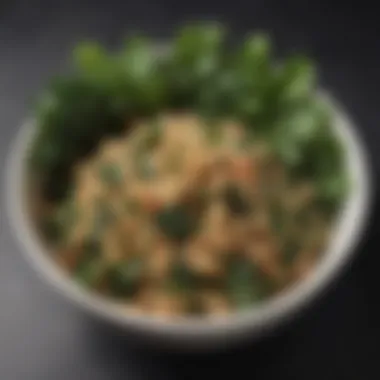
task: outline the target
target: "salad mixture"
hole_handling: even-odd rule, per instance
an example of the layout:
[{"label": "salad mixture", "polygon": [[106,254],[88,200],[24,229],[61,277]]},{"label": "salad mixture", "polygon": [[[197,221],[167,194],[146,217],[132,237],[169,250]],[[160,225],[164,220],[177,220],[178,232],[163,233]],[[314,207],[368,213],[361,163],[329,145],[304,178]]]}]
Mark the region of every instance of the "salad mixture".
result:
[{"label": "salad mixture", "polygon": [[304,56],[290,57],[279,64],[274,62],[269,38],[258,34],[248,37],[235,49],[228,48],[223,28],[215,23],[182,27],[166,51],[158,53],[153,43],[142,37],[130,38],[120,52],[110,54],[95,43],[81,43],[74,53],[77,70],[71,75],[54,81],[39,104],[37,115],[38,133],[31,150],[30,159],[31,182],[36,190],[35,216],[38,229],[50,247],[55,260],[82,286],[142,313],[173,318],[185,315],[207,315],[226,314],[262,301],[307,276],[318,262],[328,242],[333,223],[347,192],[347,183],[342,149],[332,127],[332,113],[316,92],[316,72],[310,61]]}]

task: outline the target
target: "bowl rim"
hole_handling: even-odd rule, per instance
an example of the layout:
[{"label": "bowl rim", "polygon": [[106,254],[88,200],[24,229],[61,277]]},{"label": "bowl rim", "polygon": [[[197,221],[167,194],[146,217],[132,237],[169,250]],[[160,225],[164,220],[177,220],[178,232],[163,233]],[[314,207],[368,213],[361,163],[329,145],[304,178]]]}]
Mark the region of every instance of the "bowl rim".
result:
[{"label": "bowl rim", "polygon": [[332,126],[345,148],[346,165],[355,185],[344,205],[332,239],[321,260],[307,278],[265,301],[242,312],[233,313],[226,318],[198,319],[184,318],[177,321],[168,321],[128,312],[128,308],[106,300],[83,289],[71,279],[49,258],[48,251],[37,236],[25,212],[23,198],[26,169],[25,160],[27,150],[36,130],[33,120],[26,121],[22,126],[12,144],[7,159],[5,170],[5,202],[12,235],[18,243],[17,245],[37,273],[50,285],[79,307],[104,320],[116,325],[153,335],[159,335],[169,338],[181,338],[189,341],[199,338],[209,339],[223,337],[245,336],[248,332],[253,335],[268,328],[273,327],[302,309],[328,286],[352,256],[357,244],[361,238],[367,224],[372,196],[372,175],[367,152],[352,120],[328,93],[320,90],[319,96],[331,104],[335,114],[335,121]]}]

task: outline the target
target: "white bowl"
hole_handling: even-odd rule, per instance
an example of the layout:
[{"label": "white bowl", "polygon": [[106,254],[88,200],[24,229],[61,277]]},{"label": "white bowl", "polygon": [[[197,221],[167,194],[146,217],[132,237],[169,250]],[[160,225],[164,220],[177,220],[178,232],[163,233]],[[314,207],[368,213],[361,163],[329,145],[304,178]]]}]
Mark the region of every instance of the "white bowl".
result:
[{"label": "white bowl", "polygon": [[324,94],[320,95],[333,106],[336,114],[333,126],[338,136],[343,142],[346,154],[346,163],[354,186],[344,205],[329,246],[319,263],[309,277],[280,294],[271,298],[260,305],[254,306],[245,312],[236,313],[225,319],[199,320],[184,319],[177,322],[169,322],[154,319],[148,316],[139,316],[127,312],[125,308],[103,299],[84,290],[73,281],[49,258],[49,254],[37,237],[25,208],[26,151],[36,132],[33,122],[27,122],[20,131],[11,150],[7,167],[6,190],[6,202],[14,234],[28,260],[41,276],[70,301],[82,309],[130,334],[170,347],[198,349],[224,348],[248,338],[257,338],[298,312],[326,288],[349,260],[364,230],[369,211],[371,196],[371,175],[366,153],[352,122],[331,98]]}]

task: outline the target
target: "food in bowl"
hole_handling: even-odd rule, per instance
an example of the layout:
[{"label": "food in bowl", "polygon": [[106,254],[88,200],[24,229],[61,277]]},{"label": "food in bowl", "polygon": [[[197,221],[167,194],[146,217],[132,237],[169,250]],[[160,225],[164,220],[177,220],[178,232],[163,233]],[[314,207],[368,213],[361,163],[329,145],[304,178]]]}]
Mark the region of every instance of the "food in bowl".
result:
[{"label": "food in bowl", "polygon": [[54,259],[72,278],[88,290],[130,306],[139,312],[161,317],[198,316],[228,314],[266,300],[308,275],[322,257],[340,207],[348,192],[343,153],[340,143],[332,127],[332,117],[328,107],[317,95],[315,69],[308,59],[300,56],[288,58],[279,64],[273,62],[268,38],[262,35],[249,36],[237,49],[227,49],[219,24],[183,27],[167,49],[159,53],[146,38],[131,38],[120,53],[109,54],[96,44],[81,44],[75,52],[78,69],[75,73],[54,83],[43,100],[37,116],[38,133],[30,153],[29,186],[36,224]]}]

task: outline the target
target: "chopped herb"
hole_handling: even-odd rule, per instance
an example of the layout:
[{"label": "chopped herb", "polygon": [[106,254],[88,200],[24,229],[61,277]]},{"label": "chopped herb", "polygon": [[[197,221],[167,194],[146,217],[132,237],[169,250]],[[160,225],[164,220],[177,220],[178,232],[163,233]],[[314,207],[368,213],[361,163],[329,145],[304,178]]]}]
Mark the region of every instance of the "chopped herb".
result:
[{"label": "chopped herb", "polygon": [[88,236],[83,245],[82,250],[82,261],[85,263],[99,257],[101,253],[100,236],[96,236],[92,235],[94,236]]},{"label": "chopped herb", "polygon": [[65,233],[73,226],[78,219],[79,215],[78,214],[78,210],[77,206],[74,201],[75,200],[70,200],[64,204],[60,209],[58,212],[57,216],[58,222],[60,226]]},{"label": "chopped herb", "polygon": [[133,259],[127,260],[117,263],[113,267],[109,272],[108,276],[109,284],[110,289],[113,295],[118,296],[124,296],[128,297],[133,295],[137,289],[143,274],[143,261],[139,258],[135,258]]},{"label": "chopped herb", "polygon": [[196,229],[197,225],[197,221],[195,217],[191,214],[190,210],[188,210],[184,207],[180,205],[175,206],[167,207],[161,210],[156,214],[155,219],[157,224],[163,233],[170,238],[178,241],[182,241],[190,237]]},{"label": "chopped herb", "polygon": [[284,264],[288,265],[292,264],[295,259],[299,253],[300,251],[300,244],[293,239],[288,239],[283,248],[282,255],[282,257]]},{"label": "chopped herb", "polygon": [[202,314],[202,306],[197,296],[197,292],[199,289],[199,280],[197,277],[187,266],[179,257],[173,266],[167,283],[169,291],[179,295],[183,299],[185,300],[187,312],[193,315],[197,315]]},{"label": "chopped herb", "polygon": [[90,288],[96,286],[101,280],[106,273],[107,267],[103,260],[97,259],[99,260],[91,260],[84,263],[78,268],[75,274],[76,279],[83,285]]},{"label": "chopped herb", "polygon": [[53,243],[55,243],[64,238],[67,234],[69,230],[74,224],[77,218],[77,209],[73,201],[69,200],[70,201],[66,202],[56,210],[50,215],[44,218],[43,218],[41,227],[43,232],[47,239]]},{"label": "chopped herb", "polygon": [[181,293],[186,293],[193,290],[196,285],[196,280],[195,276],[181,259],[178,259],[174,264],[172,268],[171,273],[169,280],[169,286],[173,291]]},{"label": "chopped herb", "polygon": [[239,308],[245,308],[262,299],[268,294],[268,286],[267,281],[254,265],[242,257],[240,257],[233,260],[228,267],[227,280],[227,292],[232,302]]},{"label": "chopped herb", "polygon": [[123,173],[120,167],[116,164],[108,163],[109,164],[104,164],[100,167],[99,172],[100,177],[102,181],[103,181],[107,184],[112,186],[119,185],[123,180]]}]

